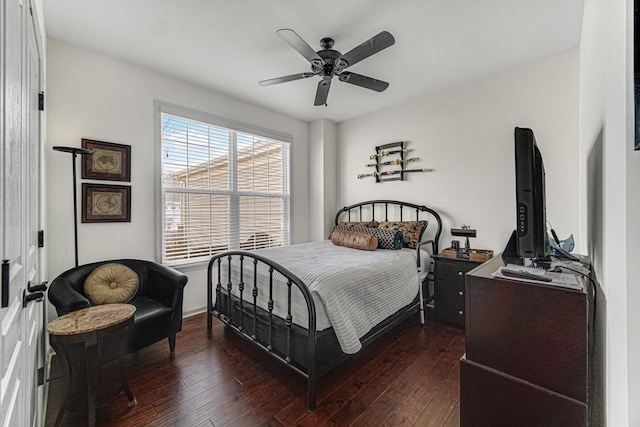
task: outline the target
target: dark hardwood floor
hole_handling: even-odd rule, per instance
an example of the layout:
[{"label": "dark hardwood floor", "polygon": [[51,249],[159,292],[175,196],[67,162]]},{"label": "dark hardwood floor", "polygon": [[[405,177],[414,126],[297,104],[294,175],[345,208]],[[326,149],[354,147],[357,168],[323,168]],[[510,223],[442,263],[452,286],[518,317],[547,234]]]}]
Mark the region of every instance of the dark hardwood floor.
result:
[{"label": "dark hardwood floor", "polygon": [[[126,362],[129,383],[138,405],[130,409],[123,394],[97,412],[97,425],[120,426],[334,426],[459,426],[459,360],[464,352],[464,331],[429,321],[424,326],[419,324],[417,315],[400,325],[377,342],[323,377],[318,385],[318,404],[314,411],[307,411],[305,380],[228,330],[215,318],[212,333],[207,333],[206,316],[202,314],[186,319],[178,336],[175,357],[170,357],[166,340],[128,356]],[[62,381],[59,367],[54,358],[52,363],[46,426],[53,426],[62,396]],[[86,414],[67,414],[62,423],[66,426],[85,426]]]}]

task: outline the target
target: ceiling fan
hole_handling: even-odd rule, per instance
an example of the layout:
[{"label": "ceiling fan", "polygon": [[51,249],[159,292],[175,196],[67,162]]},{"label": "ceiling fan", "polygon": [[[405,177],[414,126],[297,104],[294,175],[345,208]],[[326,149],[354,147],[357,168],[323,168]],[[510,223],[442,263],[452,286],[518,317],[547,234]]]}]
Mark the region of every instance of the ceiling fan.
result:
[{"label": "ceiling fan", "polygon": [[282,39],[311,63],[311,72],[306,72],[259,81],[260,86],[267,86],[317,76],[322,78],[318,84],[314,106],[327,105],[327,99],[332,79],[335,75],[341,81],[379,92],[383,91],[389,86],[387,82],[355,73],[347,71],[345,69],[394,44],[396,39],[388,32],[383,31],[343,55],[342,53],[332,49],[335,41],[331,38],[323,38],[320,42],[321,50],[315,51],[294,31],[290,29],[281,29],[276,32]]}]

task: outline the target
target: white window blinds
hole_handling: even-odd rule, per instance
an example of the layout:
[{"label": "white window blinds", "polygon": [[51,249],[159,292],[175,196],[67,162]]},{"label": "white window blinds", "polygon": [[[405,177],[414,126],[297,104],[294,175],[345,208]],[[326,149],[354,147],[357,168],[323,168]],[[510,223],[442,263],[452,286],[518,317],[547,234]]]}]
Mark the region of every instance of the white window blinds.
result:
[{"label": "white window blinds", "polygon": [[290,240],[290,198],[289,185],[290,143],[164,112],[160,114],[161,132],[161,189],[163,204],[162,225],[162,262],[171,265],[200,261],[226,249],[252,249],[288,245]]}]

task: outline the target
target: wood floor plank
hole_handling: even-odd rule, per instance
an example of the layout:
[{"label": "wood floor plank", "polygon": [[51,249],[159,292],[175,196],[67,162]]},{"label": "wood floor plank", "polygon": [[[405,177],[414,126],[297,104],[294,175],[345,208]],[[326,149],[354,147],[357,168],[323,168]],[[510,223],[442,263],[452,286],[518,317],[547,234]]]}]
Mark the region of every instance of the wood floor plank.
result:
[{"label": "wood floor plank", "polygon": [[[324,417],[328,417],[338,409],[332,407],[332,402],[338,401],[340,407],[347,401],[348,397],[340,397],[340,394],[345,394],[350,397],[352,393],[347,390],[351,387],[359,388],[361,383],[353,379],[354,375],[361,371],[387,348],[392,347],[397,340],[407,333],[413,322],[408,321],[396,330],[367,347],[350,359],[322,377],[318,385],[317,396],[317,406],[314,412],[319,411],[324,413]],[[308,422],[318,418],[308,411],[306,393],[296,398],[291,404],[284,407],[276,414],[276,418],[285,425],[303,425],[305,417],[309,417]]]},{"label": "wood floor plank", "polygon": [[451,343],[458,336],[460,332],[438,325],[439,327],[426,328],[422,331],[425,335],[423,339],[426,345],[424,351],[417,357],[413,361],[409,367],[402,373],[395,378],[390,386],[400,393],[406,396],[417,386],[422,375],[431,368],[437,362],[437,356],[441,355]]},{"label": "wood floor plank", "polygon": [[456,361],[460,358],[464,351],[460,352],[455,343],[463,342],[463,334],[455,333],[450,330],[445,330],[441,336],[427,350],[421,360],[424,365],[424,371],[417,377],[414,387],[394,413],[386,420],[385,425],[390,426],[413,426],[439,388],[443,386],[442,377],[448,375]]},{"label": "wood floor plank", "polygon": [[352,425],[356,427],[368,427],[374,425],[379,425],[391,415],[401,403],[405,397],[393,389],[389,387],[385,391],[379,398],[370,405],[369,409],[362,414]]},{"label": "wood floor plank", "polygon": [[371,370],[370,375],[366,375],[362,377],[365,383],[364,387],[330,417],[331,420],[349,425],[356,420],[363,413],[367,411],[372,402],[380,396],[396,376],[400,375],[412,362],[416,355],[420,353],[415,350],[421,346],[416,345],[415,339],[418,334],[416,333],[404,337],[398,341],[391,347],[385,350],[377,360],[379,360],[379,364],[371,364]]},{"label": "wood floor plank", "polygon": [[[459,393],[458,360],[464,352],[464,332],[429,320],[423,327],[415,318],[409,319],[368,347],[321,378],[318,384],[318,404],[315,411],[308,411],[306,380],[232,332],[215,319],[212,331],[206,330],[206,316],[202,314],[185,319],[182,332],[177,335],[176,354],[170,358],[166,339],[125,358],[128,381],[139,404],[129,409],[126,397],[120,396],[97,412],[97,426],[187,426],[191,427],[256,426],[290,427],[295,426],[346,426],[412,425],[416,426],[441,424],[454,427],[459,421]],[[54,358],[50,375],[46,426],[52,426],[62,401],[63,381],[60,377],[60,367]],[[73,427],[86,425],[86,414],[66,414],[62,425]]]},{"label": "wood floor plank", "polygon": [[[153,425],[153,420],[157,419],[157,414],[152,405],[139,408],[135,407],[130,409],[125,407],[118,410],[114,410],[110,407],[108,411],[103,410],[98,412],[99,416],[98,425],[106,425],[115,427],[132,426]],[[100,422],[105,419],[105,423]]]},{"label": "wood floor plank", "polygon": [[[369,358],[366,362],[345,381],[344,379],[328,396],[319,399],[320,401],[316,408],[313,412],[308,411],[295,422],[304,425],[313,425],[330,418],[350,401],[380,374],[381,366],[385,366],[392,365],[398,358],[398,353],[404,349],[407,341],[413,342],[415,334],[407,332],[406,333],[390,336],[383,345],[375,348],[366,349],[373,357]],[[341,419],[339,423],[347,423],[347,420]],[[408,357],[408,353],[403,355],[404,359]],[[413,344],[410,344],[411,347],[418,347]],[[402,343],[404,338],[405,344]]]},{"label": "wood floor plank", "polygon": [[443,425],[443,427],[459,427],[460,425],[460,404],[459,400],[458,400],[454,408],[449,416]]},{"label": "wood floor plank", "polygon": [[450,376],[436,392],[429,403],[416,421],[415,425],[427,427],[442,427],[450,416],[459,400],[459,363],[450,371]]}]

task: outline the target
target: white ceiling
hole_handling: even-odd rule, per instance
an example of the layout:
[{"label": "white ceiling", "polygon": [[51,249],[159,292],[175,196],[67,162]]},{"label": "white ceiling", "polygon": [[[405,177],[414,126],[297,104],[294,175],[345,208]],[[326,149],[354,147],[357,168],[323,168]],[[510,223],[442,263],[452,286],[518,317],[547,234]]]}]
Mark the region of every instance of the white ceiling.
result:
[{"label": "white ceiling", "polygon": [[[579,45],[584,0],[327,0],[319,1],[297,0],[47,0],[44,6],[46,29],[49,37],[124,60],[256,105],[306,121],[313,121],[322,118],[340,122],[428,93]],[[257,81],[311,70],[309,63],[275,34],[279,28],[293,28],[313,49],[318,50],[321,37],[332,37],[335,41],[334,49],[344,53],[385,29],[395,36],[396,44],[355,65],[347,70],[389,82],[389,88],[381,94],[333,79],[327,106],[313,106],[319,76],[262,88]]]}]

